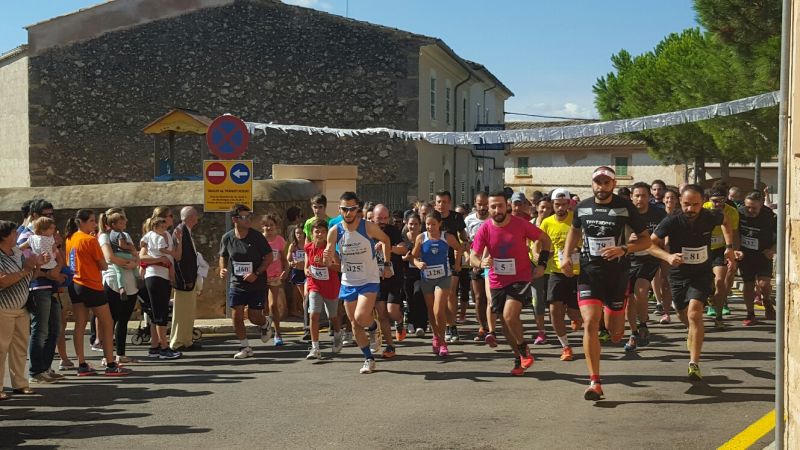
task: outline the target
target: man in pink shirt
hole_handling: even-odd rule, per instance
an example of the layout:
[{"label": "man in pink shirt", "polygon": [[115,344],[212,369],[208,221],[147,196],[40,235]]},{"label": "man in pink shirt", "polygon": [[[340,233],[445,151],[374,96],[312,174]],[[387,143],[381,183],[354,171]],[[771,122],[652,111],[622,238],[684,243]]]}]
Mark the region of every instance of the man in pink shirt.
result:
[{"label": "man in pink shirt", "polygon": [[[542,277],[552,248],[549,236],[532,223],[511,215],[505,193],[501,192],[489,195],[489,214],[491,219],[484,222],[478,230],[472,245],[470,260],[472,267],[488,268],[491,293],[491,310],[501,318],[504,333],[515,355],[515,364],[510,374],[517,376],[523,375],[525,370],[533,365],[534,359],[524,339],[523,329],[520,317],[522,307],[531,303],[532,297],[531,286],[534,279]],[[533,268],[528,255],[527,240],[540,241],[542,250],[536,267]],[[484,249],[489,254],[484,257]]]}]

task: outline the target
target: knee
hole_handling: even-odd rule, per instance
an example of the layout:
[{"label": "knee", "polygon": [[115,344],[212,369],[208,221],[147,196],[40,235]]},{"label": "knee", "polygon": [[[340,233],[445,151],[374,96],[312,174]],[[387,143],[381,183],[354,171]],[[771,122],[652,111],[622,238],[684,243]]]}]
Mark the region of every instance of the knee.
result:
[{"label": "knee", "polygon": [[702,310],[699,311],[695,309],[691,309],[685,314],[687,315],[687,319],[691,322],[702,322],[703,320],[703,314]]},{"label": "knee", "polygon": [[599,325],[600,321],[599,317],[593,316],[584,319],[584,329],[589,333],[597,333],[599,330]]}]

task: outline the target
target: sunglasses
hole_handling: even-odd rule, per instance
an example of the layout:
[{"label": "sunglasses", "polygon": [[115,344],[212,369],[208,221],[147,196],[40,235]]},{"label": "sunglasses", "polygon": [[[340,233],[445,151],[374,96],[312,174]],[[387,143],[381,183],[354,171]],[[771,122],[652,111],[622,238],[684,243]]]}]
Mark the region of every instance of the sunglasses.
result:
[{"label": "sunglasses", "polygon": [[339,209],[344,213],[348,213],[358,211],[359,207],[357,206],[353,206],[349,207],[340,207]]},{"label": "sunglasses", "polygon": [[241,220],[249,220],[251,216],[251,214],[242,214],[233,216],[231,217]]}]

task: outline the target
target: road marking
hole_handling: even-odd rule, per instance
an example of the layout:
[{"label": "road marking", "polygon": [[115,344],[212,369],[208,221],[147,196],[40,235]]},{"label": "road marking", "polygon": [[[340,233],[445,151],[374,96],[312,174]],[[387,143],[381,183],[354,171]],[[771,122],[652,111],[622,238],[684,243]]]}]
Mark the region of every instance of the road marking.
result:
[{"label": "road marking", "polygon": [[774,409],[750,425],[730,440],[717,449],[721,450],[747,449],[768,433],[774,429],[775,425],[775,411]]}]

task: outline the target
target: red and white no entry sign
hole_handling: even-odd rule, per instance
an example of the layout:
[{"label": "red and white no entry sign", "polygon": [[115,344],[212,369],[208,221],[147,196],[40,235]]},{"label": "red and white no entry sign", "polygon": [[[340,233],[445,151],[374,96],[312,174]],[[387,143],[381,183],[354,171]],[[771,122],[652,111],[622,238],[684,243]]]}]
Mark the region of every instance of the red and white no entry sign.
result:
[{"label": "red and white no entry sign", "polygon": [[227,174],[226,168],[223,164],[219,163],[211,163],[206,170],[206,178],[210,183],[215,184],[220,184],[226,180]]}]

